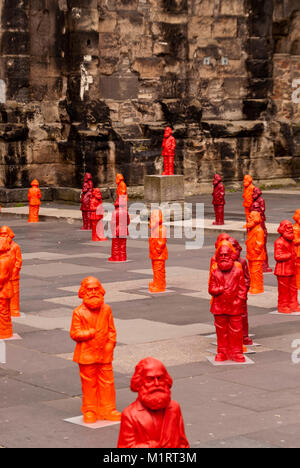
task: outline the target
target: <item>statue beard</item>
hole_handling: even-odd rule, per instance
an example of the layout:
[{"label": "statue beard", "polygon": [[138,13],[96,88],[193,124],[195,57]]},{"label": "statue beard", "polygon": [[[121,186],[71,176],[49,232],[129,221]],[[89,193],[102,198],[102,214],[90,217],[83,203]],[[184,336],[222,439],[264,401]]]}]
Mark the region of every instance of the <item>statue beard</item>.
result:
[{"label": "statue beard", "polygon": [[286,240],[290,242],[294,240],[294,233],[289,231],[285,231],[283,234],[283,236]]},{"label": "statue beard", "polygon": [[232,268],[234,264],[234,261],[230,259],[231,260],[223,260],[218,262],[218,266],[221,271],[230,271]]},{"label": "statue beard", "polygon": [[89,309],[94,311],[95,310],[99,310],[104,302],[104,297],[102,296],[92,296],[90,297],[85,297],[83,302],[87,307]]},{"label": "statue beard", "polygon": [[9,250],[11,246],[11,243],[9,239],[8,241],[8,239],[4,237],[0,237],[0,252],[5,252]]},{"label": "statue beard", "polygon": [[166,385],[163,387],[155,388],[151,390],[147,389],[142,385],[140,389],[138,395],[141,402],[145,407],[151,410],[155,411],[165,409],[169,404],[171,400],[171,389]]}]

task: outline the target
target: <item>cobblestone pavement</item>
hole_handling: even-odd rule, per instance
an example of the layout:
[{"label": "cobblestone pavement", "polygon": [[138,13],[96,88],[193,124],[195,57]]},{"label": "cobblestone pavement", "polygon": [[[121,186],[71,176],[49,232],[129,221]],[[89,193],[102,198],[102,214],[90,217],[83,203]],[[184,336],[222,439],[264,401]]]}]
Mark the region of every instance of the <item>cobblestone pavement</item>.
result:
[{"label": "cobblestone pavement", "polygon": [[[265,275],[265,294],[249,297],[249,310],[251,333],[255,334],[254,341],[262,346],[250,348],[256,353],[247,356],[253,361],[252,365],[215,367],[206,359],[215,352],[214,329],[207,290],[208,269],[216,234],[206,231],[204,246],[199,250],[186,250],[184,240],[170,238],[167,271],[168,293],[155,296],[147,292],[148,283],[151,278],[151,266],[148,256],[148,244],[146,240],[128,240],[128,263],[113,265],[107,262],[110,251],[110,242],[94,243],[90,242],[90,233],[80,231],[80,223],[75,220],[70,223],[51,220],[34,225],[27,224],[25,220],[6,216],[1,223],[11,225],[22,248],[24,260],[21,278],[21,310],[24,316],[14,320],[14,331],[23,339],[6,342],[6,364],[0,364],[0,447],[115,447],[119,430],[118,424],[95,430],[64,421],[80,415],[81,389],[77,365],[71,361],[75,343],[68,337],[73,308],[79,304],[77,293],[81,280],[91,274],[99,278],[107,292],[105,301],[112,306],[118,337],[114,365],[117,394],[117,407],[120,411],[136,398],[129,388],[130,379],[137,361],[149,355],[163,360],[174,380],[172,397],[180,402],[184,418],[187,436],[192,447],[296,447],[300,445],[300,392],[299,365],[292,363],[293,341],[300,338],[300,316],[281,316],[269,313],[276,309],[277,290],[275,277],[271,274]],[[297,202],[296,195],[290,195],[289,210],[293,210]],[[273,209],[270,222],[279,222],[281,218]],[[269,253],[273,267],[272,242],[269,242]],[[237,232],[237,238],[243,241],[243,232]],[[235,205],[232,201],[231,213]]]}]

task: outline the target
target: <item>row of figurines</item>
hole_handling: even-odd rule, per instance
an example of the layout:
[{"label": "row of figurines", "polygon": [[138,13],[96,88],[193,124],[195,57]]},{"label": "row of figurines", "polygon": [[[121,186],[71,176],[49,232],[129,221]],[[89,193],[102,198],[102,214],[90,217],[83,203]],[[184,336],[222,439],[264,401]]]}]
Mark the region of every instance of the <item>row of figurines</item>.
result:
[{"label": "row of figurines", "polygon": [[[122,416],[116,409],[116,404],[113,369],[113,353],[116,342],[116,332],[110,306],[104,303],[105,290],[97,278],[89,277],[82,281],[78,294],[83,303],[74,310],[70,333],[76,344],[73,360],[79,365],[83,396],[82,407],[84,421],[88,424],[94,423],[99,419],[117,421],[121,419],[121,424],[118,447],[180,448],[189,446],[185,435],[180,406],[171,399],[172,380],[162,363],[152,358],[143,359],[137,366],[131,381],[131,389],[139,394],[137,400],[122,412]],[[251,212],[248,218],[247,258],[249,262],[249,271],[246,259],[240,258],[241,248],[238,242],[224,232],[217,238],[215,255],[211,262],[209,282],[209,292],[212,297],[211,310],[215,320],[218,347],[215,361],[223,361],[229,359],[239,362],[244,362],[243,344],[252,344],[248,333],[247,292],[259,293],[251,288],[252,280],[257,278],[258,264],[263,262],[262,236],[259,218],[255,212]],[[293,224],[286,220],[281,222],[278,230],[280,237],[275,242],[276,275],[278,280],[278,312],[291,313],[300,310],[297,298],[297,257],[294,241],[295,237]],[[13,234],[8,227],[3,226],[0,230],[0,264],[2,272],[6,272],[2,279],[0,322],[1,328],[10,313],[9,304],[12,294],[8,284],[12,277],[11,271]],[[159,221],[155,239],[165,238],[161,216],[157,213]],[[298,226],[295,231],[299,236],[300,228],[300,210],[296,210],[295,218]],[[158,270],[166,265],[163,254],[156,266]],[[259,257],[252,258],[252,251],[257,253],[260,247]],[[258,222],[253,224],[252,219]]]}]

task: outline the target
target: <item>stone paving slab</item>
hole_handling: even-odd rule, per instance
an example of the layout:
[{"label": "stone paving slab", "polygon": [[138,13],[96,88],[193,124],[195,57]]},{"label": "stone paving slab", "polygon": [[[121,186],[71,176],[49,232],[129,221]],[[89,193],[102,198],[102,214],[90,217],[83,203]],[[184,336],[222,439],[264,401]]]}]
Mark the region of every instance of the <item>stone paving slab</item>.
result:
[{"label": "stone paving slab", "polygon": [[30,349],[51,355],[66,353],[73,351],[75,343],[71,338],[69,332],[57,329],[48,331],[38,330],[34,329],[36,331],[27,333],[23,338],[22,347]]},{"label": "stone paving slab", "polygon": [[239,449],[248,448],[258,449],[265,448],[276,448],[276,445],[272,445],[266,442],[265,443],[258,440],[251,439],[250,437],[242,436],[233,437],[221,440],[214,440],[207,442],[203,444],[199,441],[198,445],[202,448],[225,448],[229,449],[236,448],[241,448]]},{"label": "stone paving slab", "polygon": [[60,397],[58,394],[48,389],[38,387],[25,383],[27,382],[17,383],[16,380],[9,377],[2,377],[0,380],[0,408],[6,408],[19,405],[36,403],[43,400],[52,400]]},{"label": "stone paving slab", "polygon": [[258,431],[251,434],[251,438],[257,442],[257,444],[263,444],[266,446],[271,446],[281,448],[299,448],[299,439],[300,423],[293,424],[289,424],[271,429],[262,431]]}]

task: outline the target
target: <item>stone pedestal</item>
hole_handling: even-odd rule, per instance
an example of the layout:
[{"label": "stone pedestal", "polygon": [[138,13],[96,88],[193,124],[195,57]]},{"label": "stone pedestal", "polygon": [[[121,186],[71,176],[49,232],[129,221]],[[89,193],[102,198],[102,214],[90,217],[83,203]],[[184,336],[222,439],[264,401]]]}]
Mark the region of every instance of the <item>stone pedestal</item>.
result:
[{"label": "stone pedestal", "polygon": [[166,221],[173,221],[191,218],[191,213],[186,208],[184,211],[184,176],[180,175],[165,176],[159,175],[150,175],[145,177],[144,184],[144,198],[147,208],[148,209],[141,213],[141,220],[147,220],[150,216],[151,206],[155,204],[159,206],[162,211]]}]

